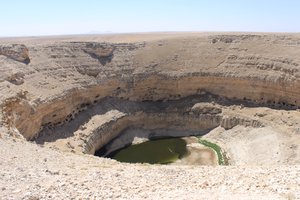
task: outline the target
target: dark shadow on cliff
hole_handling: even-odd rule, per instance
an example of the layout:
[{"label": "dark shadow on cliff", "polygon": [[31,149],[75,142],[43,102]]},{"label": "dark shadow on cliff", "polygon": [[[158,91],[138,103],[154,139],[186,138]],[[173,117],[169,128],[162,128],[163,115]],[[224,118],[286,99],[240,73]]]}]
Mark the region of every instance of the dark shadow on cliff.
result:
[{"label": "dark shadow on cliff", "polygon": [[245,99],[243,100],[234,99],[230,99],[222,97],[207,92],[202,95],[194,95],[186,97],[181,98],[177,100],[163,100],[153,101],[147,100],[139,102],[133,101],[125,100],[115,97],[106,97],[100,100],[94,104],[84,104],[88,105],[86,110],[83,111],[76,115],[75,119],[61,126],[57,126],[53,128],[45,127],[41,132],[36,140],[37,144],[42,144],[45,142],[53,142],[59,139],[66,138],[74,136],[74,132],[80,129],[80,126],[85,124],[90,120],[92,116],[105,114],[107,112],[113,110],[117,110],[129,114],[133,114],[141,111],[147,113],[164,113],[177,111],[183,115],[188,115],[191,109],[196,103],[205,102],[214,102],[220,105],[225,106],[232,106],[234,105],[248,107],[252,108],[257,107],[266,107],[274,109],[283,110],[294,110],[299,108],[292,105],[273,103],[272,101],[270,104],[266,103],[261,103],[253,102],[250,100]]}]

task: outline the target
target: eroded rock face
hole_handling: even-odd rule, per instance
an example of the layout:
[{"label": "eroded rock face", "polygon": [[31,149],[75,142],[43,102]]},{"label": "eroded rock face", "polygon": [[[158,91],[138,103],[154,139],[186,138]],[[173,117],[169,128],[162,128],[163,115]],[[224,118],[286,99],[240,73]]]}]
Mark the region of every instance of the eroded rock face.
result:
[{"label": "eroded rock face", "polygon": [[[107,98],[104,100],[100,100],[98,104],[89,107],[73,120],[61,127],[46,128],[37,140],[38,143],[42,143],[59,140],[62,141],[64,137],[66,142],[71,142],[73,147],[72,151],[80,153],[94,154],[98,150],[115,138],[121,137],[124,143],[112,146],[110,150],[123,147],[131,143],[135,136],[149,138],[166,136],[173,137],[196,135],[202,135],[219,126],[226,128],[238,125],[253,127],[262,127],[266,124],[258,118],[236,114],[228,113],[226,107],[220,105],[215,103],[214,104],[203,102],[194,104],[193,101],[198,102],[203,100],[203,97],[195,98],[189,98],[168,102],[136,102],[125,100],[121,100],[117,98]],[[125,131],[133,128],[146,130],[150,131],[148,135],[140,135],[124,134]],[[170,130],[168,131],[159,131],[159,134],[155,134],[156,130]],[[197,110],[194,108],[200,108],[204,111]],[[65,132],[65,136],[60,134]]]},{"label": "eroded rock face", "polygon": [[22,72],[19,72],[15,73],[10,76],[6,78],[7,81],[11,83],[16,85],[20,85],[24,83],[24,78],[25,74]]},{"label": "eroded rock face", "polygon": [[191,109],[191,110],[193,113],[204,114],[220,114],[222,111],[222,109],[216,105],[213,105],[209,103],[198,103],[194,105]]},{"label": "eroded rock face", "polygon": [[113,58],[113,53],[114,49],[113,45],[108,44],[104,43],[105,44],[93,43],[87,43],[85,49],[84,47],[84,52],[85,52],[91,56],[93,58],[99,60],[99,61],[102,65],[106,65],[106,63],[111,62],[111,61]]},{"label": "eroded rock face", "polygon": [[[300,34],[246,34],[207,33],[203,34],[153,34],[68,37],[0,39],[0,46],[8,46],[12,44],[24,44],[30,50],[30,64],[25,65],[20,52],[16,57],[22,61],[17,61],[5,55],[0,55],[0,130],[1,199],[47,199],[52,198],[73,199],[90,196],[97,198],[122,198],[126,199],[163,197],[173,199],[183,196],[188,199],[198,199],[200,193],[209,198],[240,199],[248,196],[267,199],[300,199],[300,116],[299,112],[300,82],[299,66],[300,62]],[[147,130],[145,137],[158,136],[157,129],[165,136],[186,134],[191,135],[209,129],[202,139],[219,145],[225,152],[231,166],[225,167],[158,166],[119,163],[113,160],[86,155],[75,155],[82,153],[91,154],[116,136],[121,138],[126,131],[131,131],[125,138],[125,143],[131,141],[132,131],[134,128]],[[118,149],[119,144],[110,146]],[[25,139],[36,141],[26,143]],[[171,184],[157,184],[163,181]]]},{"label": "eroded rock face", "polygon": [[12,44],[8,45],[0,45],[0,55],[3,55],[14,60],[21,62],[25,64],[29,64],[30,63],[29,52],[28,48],[23,44]]},{"label": "eroded rock face", "polygon": [[[100,100],[108,96],[138,102],[172,101],[195,95],[201,95],[207,102],[218,101],[227,104],[241,104],[253,106],[263,106],[286,109],[297,109],[300,105],[299,38],[297,34],[284,37],[280,35],[246,34],[200,35],[188,36],[171,36],[161,40],[145,38],[133,42],[113,41],[104,37],[83,41],[71,39],[65,39],[61,41],[41,40],[38,44],[28,41],[25,45],[7,45],[1,49],[3,55],[22,62],[29,58],[28,53],[29,48],[31,58],[30,69],[24,70],[23,74],[18,72],[12,72],[4,67],[9,64],[10,68],[17,67],[17,63],[10,63],[6,60],[1,59],[1,69],[6,77],[0,82],[1,90],[5,95],[0,97],[4,119],[10,127],[15,128],[28,140],[36,138],[42,129],[47,127],[52,128],[58,127],[80,116],[86,108],[95,104]],[[261,122],[245,118],[239,118],[232,116],[222,118],[218,124],[227,129],[239,124],[260,126]],[[180,114],[191,112],[209,115],[220,115],[220,108],[206,106],[200,107],[190,107]],[[20,92],[27,96],[19,96]]]},{"label": "eroded rock face", "polygon": [[249,118],[241,118],[234,116],[224,116],[221,121],[220,126],[226,129],[230,129],[238,125],[249,126],[257,128],[259,127],[263,127],[262,122],[261,122],[258,120],[253,119]]}]

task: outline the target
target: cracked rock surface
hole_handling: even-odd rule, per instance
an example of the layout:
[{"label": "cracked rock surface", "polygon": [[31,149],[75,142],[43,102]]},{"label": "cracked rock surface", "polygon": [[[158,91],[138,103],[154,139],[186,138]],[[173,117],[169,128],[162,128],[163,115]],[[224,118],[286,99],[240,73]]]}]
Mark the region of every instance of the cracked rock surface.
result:
[{"label": "cracked rock surface", "polygon": [[[105,35],[101,36],[63,36],[32,38],[0,38],[0,199],[200,199],[300,199],[300,34],[246,33],[146,33],[142,34]],[[110,159],[92,156],[96,151],[108,144],[111,140],[122,136],[128,142],[139,136],[147,137],[158,129],[166,136],[202,135],[203,139],[213,142],[219,145],[229,158],[229,166],[124,164]],[[140,135],[138,131],[126,135],[130,128],[147,130],[149,134]]]}]

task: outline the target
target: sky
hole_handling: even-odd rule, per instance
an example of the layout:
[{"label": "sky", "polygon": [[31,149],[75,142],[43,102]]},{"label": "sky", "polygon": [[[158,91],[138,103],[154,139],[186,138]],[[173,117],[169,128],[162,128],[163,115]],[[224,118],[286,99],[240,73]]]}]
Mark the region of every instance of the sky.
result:
[{"label": "sky", "polygon": [[188,31],[219,31],[260,32],[300,32],[300,0],[25,0],[0,0],[0,36],[27,36],[50,35],[87,34],[116,33],[145,32]]}]

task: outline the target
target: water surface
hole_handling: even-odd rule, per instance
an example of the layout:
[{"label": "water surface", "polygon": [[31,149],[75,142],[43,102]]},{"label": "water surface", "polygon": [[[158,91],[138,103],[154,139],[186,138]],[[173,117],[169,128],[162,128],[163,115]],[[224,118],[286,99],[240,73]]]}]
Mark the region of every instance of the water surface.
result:
[{"label": "water surface", "polygon": [[165,139],[160,139],[147,141],[139,144],[132,145],[114,152],[107,157],[112,158],[121,162],[136,163],[164,164],[170,163],[175,161],[183,157],[187,154],[186,141],[180,138],[169,138]]}]

